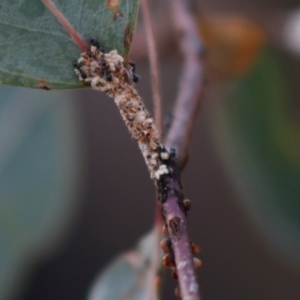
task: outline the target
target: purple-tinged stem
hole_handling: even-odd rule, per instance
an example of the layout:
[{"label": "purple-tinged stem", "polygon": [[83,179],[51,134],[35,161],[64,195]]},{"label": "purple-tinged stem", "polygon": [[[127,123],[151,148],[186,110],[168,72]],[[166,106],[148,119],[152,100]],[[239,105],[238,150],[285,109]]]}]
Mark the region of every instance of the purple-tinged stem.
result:
[{"label": "purple-tinged stem", "polygon": [[187,159],[187,149],[199,110],[201,96],[203,95],[204,81],[205,83],[204,72],[204,68],[202,58],[205,52],[204,47],[195,23],[192,16],[187,7],[188,0],[170,0],[170,4],[172,9],[172,14],[174,21],[174,26],[178,34],[180,48],[184,59],[184,64],[180,82],[179,85],[179,92],[176,101],[174,112],[174,120],[166,139],[165,144],[175,148],[180,161],[179,162],[182,169]]},{"label": "purple-tinged stem", "polygon": [[172,249],[175,260],[175,265],[178,276],[180,291],[181,296],[183,300],[200,300],[199,286],[197,282],[193,256],[191,248],[191,241],[189,237],[188,230],[186,212],[183,206],[183,202],[184,198],[180,181],[180,172],[176,161],[174,161],[172,165],[174,172],[173,174],[164,176],[159,183],[160,200],[162,203],[162,211],[168,228],[168,232],[171,240]]},{"label": "purple-tinged stem", "polygon": [[165,144],[170,147],[174,147],[176,151],[176,155],[171,164],[174,170],[174,174],[169,174],[163,177],[159,183],[160,196],[162,204],[162,211],[167,224],[175,260],[176,272],[177,270],[181,298],[184,300],[200,300],[199,286],[197,283],[193,256],[191,248],[191,243],[188,232],[186,212],[183,206],[183,196],[180,178],[180,172],[183,168],[187,159],[187,149],[195,123],[199,108],[200,99],[203,94],[204,75],[202,59],[204,52],[204,48],[199,36],[196,25],[191,14],[188,9],[186,0],[170,0],[175,27],[177,31],[179,39],[181,51],[184,58],[184,64],[179,87],[179,91],[175,106],[173,123],[165,140]]}]

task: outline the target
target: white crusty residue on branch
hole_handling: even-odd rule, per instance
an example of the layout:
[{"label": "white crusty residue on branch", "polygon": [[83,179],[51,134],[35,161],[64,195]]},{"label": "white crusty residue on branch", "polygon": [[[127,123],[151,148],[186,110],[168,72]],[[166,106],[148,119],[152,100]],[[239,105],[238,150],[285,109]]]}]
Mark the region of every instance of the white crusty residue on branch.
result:
[{"label": "white crusty residue on branch", "polygon": [[74,62],[75,72],[81,81],[91,85],[92,89],[104,92],[115,100],[124,121],[131,135],[138,143],[150,172],[150,177],[159,181],[164,174],[169,174],[173,170],[169,167],[168,163],[172,154],[160,143],[158,132],[156,128],[152,117],[146,108],[141,98],[136,90],[132,85],[131,81],[135,82],[139,79],[135,72],[135,63],[129,63],[129,71],[124,65],[124,60],[122,56],[118,54],[116,50],[112,50],[106,54],[100,45],[94,39],[90,40],[91,46],[89,50],[82,53],[80,58]]}]

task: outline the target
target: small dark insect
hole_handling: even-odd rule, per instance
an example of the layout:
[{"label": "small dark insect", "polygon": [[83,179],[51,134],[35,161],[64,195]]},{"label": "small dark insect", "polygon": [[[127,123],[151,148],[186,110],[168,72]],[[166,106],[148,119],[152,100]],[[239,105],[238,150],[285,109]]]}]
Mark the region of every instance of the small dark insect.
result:
[{"label": "small dark insect", "polygon": [[136,74],[132,74],[132,79],[134,83],[137,83],[138,82],[140,77]]},{"label": "small dark insect", "polygon": [[73,67],[77,69],[79,68],[79,65],[77,61],[75,59],[72,63]]},{"label": "small dark insect", "polygon": [[95,39],[93,38],[88,38],[87,41],[90,45],[95,46],[97,48],[101,47],[100,46],[99,42]]},{"label": "small dark insect", "polygon": [[87,77],[87,75],[81,70],[80,66],[76,60],[72,62],[73,67],[78,71],[82,79],[86,79]]},{"label": "small dark insect", "polygon": [[135,63],[130,61],[130,62],[127,63],[131,66],[131,72],[135,73],[136,69],[136,67]]},{"label": "small dark insect", "polygon": [[100,63],[99,61],[99,66],[103,68],[107,66],[107,61],[106,63],[105,59],[101,59]]},{"label": "small dark insect", "polygon": [[171,157],[175,157],[176,155],[176,149],[172,147],[171,149],[170,147],[169,153]]},{"label": "small dark insect", "polygon": [[131,66],[130,70],[130,74],[131,72],[133,82],[136,83],[139,81],[140,77],[140,76],[135,73],[136,71],[136,66],[134,62],[129,62],[127,63]]},{"label": "small dark insect", "polygon": [[109,65],[105,59],[103,57],[98,64],[99,64],[101,70],[106,72],[107,71],[108,71],[110,67],[109,66]]},{"label": "small dark insect", "polygon": [[88,38],[87,41],[90,45],[94,46],[99,50],[104,53],[105,51],[104,47],[102,47],[96,39],[92,38]]},{"label": "small dark insect", "polygon": [[107,73],[106,76],[106,80],[110,82],[111,82],[113,78],[111,73]]}]

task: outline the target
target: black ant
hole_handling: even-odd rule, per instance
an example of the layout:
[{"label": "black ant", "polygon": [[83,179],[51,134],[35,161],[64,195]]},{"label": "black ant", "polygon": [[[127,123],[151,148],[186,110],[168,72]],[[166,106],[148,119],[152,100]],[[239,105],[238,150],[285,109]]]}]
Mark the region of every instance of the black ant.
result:
[{"label": "black ant", "polygon": [[110,82],[113,80],[112,74],[111,73],[107,73],[106,76],[106,80]]},{"label": "black ant", "polygon": [[87,41],[90,45],[95,47],[99,50],[104,53],[105,51],[104,47],[102,47],[96,39],[92,38],[88,38]]},{"label": "black ant", "polygon": [[133,82],[136,83],[139,81],[140,76],[135,73],[136,69],[136,66],[134,62],[129,62],[127,63],[131,66],[130,70],[130,74],[131,72]]},{"label": "black ant", "polygon": [[102,68],[106,68],[107,67],[107,63],[105,59],[102,58],[100,62],[99,61],[99,66]]},{"label": "black ant", "polygon": [[87,77],[87,75],[81,70],[80,66],[76,60],[72,62],[72,64],[75,69],[79,72],[80,76],[82,79],[86,79]]},{"label": "black ant", "polygon": [[102,58],[98,64],[99,64],[101,70],[103,71],[107,71],[109,68],[109,66],[104,58]]},{"label": "black ant", "polygon": [[109,71],[108,73],[109,67],[109,66],[104,58],[102,58],[98,64],[99,64],[101,70],[105,75],[106,80],[110,82],[113,80],[112,74]]}]

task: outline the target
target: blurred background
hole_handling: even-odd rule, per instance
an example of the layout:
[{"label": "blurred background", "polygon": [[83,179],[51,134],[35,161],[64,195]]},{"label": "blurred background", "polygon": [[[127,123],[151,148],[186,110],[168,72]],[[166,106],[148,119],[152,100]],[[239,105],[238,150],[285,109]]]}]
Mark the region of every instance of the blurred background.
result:
[{"label": "blurred background", "polygon": [[[189,217],[191,238],[204,249],[200,255],[204,267],[198,272],[203,299],[251,300],[256,299],[300,299],[300,124],[299,120],[300,98],[299,80],[300,64],[300,3],[294,0],[258,1],[194,1],[193,10],[207,47],[207,60],[208,82],[189,152],[189,162],[183,174],[185,196],[194,202]],[[59,92],[37,91],[1,86],[0,123],[0,299],[19,300],[85,299],[95,277],[116,255],[133,247],[142,235],[150,229],[153,223],[156,202],[154,188],[138,147],[130,137],[112,100],[100,93],[88,90]],[[161,1],[153,1],[155,31],[159,52],[166,131],[172,119],[172,107],[176,97],[182,62],[169,16],[169,8]],[[152,112],[150,79],[143,25],[140,17],[131,54],[142,80],[136,86]],[[175,299],[173,292],[175,285],[167,271],[163,299]]]}]

